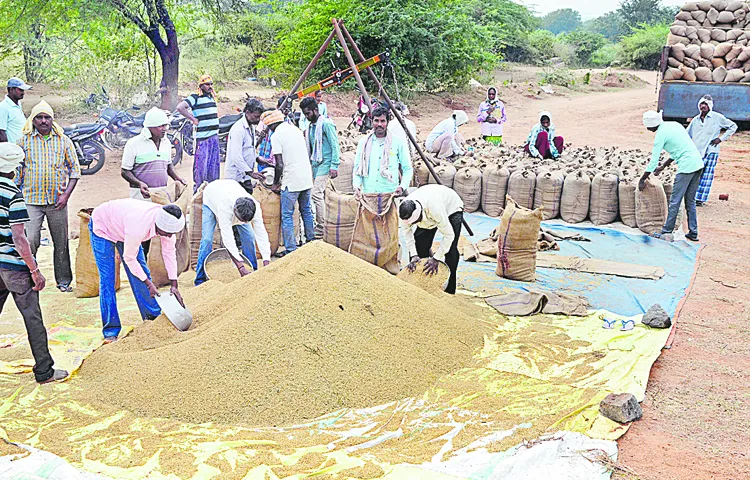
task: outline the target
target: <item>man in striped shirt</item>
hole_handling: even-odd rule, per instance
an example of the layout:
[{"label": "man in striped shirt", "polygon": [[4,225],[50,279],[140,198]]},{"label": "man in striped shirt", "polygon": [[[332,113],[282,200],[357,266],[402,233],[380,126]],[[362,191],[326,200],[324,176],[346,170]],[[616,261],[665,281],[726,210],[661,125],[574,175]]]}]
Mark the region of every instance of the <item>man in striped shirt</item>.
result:
[{"label": "man in striped shirt", "polygon": [[33,108],[18,144],[25,150],[26,161],[21,167],[17,183],[23,192],[30,219],[25,229],[35,256],[41,242],[41,229],[45,216],[54,247],[54,272],[58,290],[65,292],[72,291],[71,284],[73,279],[69,249],[67,203],[81,175],[80,167],[73,142],[64,134],[63,130],[54,120],[54,112],[48,104],[43,100]]},{"label": "man in striped shirt", "polygon": [[199,88],[197,92],[190,95],[177,106],[177,111],[191,121],[197,127],[195,136],[197,144],[194,160],[193,172],[194,178],[194,192],[204,182],[211,182],[220,178],[220,154],[218,134],[219,126],[218,110],[211,75],[202,75],[199,80]]},{"label": "man in striped shirt", "polygon": [[32,370],[38,383],[45,383],[62,380],[68,376],[68,371],[53,369],[54,362],[48,348],[48,341],[39,300],[39,293],[45,286],[46,281],[40,270],[24,232],[24,223],[29,221],[29,217],[23,196],[13,180],[17,168],[24,158],[24,152],[18,145],[10,143],[1,143],[0,148],[0,313],[8,297],[12,295],[15,303],[24,320],[29,342],[35,362]]}]

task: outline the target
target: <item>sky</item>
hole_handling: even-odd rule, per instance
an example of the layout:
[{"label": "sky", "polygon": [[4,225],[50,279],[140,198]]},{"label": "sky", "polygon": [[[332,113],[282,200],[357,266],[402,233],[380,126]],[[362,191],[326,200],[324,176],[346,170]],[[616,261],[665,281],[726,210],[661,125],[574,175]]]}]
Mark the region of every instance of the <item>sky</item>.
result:
[{"label": "sky", "polygon": [[[534,7],[539,14],[543,15],[552,11],[565,8],[571,8],[580,12],[583,20],[594,18],[610,11],[616,10],[619,6],[621,0],[522,0],[521,2],[530,7]],[[681,6],[688,0],[663,0],[662,4],[666,6],[673,6],[677,5]]]}]

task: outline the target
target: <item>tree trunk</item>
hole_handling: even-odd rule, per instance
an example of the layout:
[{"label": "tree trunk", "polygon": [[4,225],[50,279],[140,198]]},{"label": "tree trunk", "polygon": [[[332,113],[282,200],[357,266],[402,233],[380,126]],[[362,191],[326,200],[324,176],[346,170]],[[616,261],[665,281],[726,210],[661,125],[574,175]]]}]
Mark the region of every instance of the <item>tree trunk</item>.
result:
[{"label": "tree trunk", "polygon": [[175,43],[174,48],[167,46],[166,51],[157,50],[161,58],[162,68],[162,79],[160,83],[160,92],[162,96],[162,103],[161,108],[167,110],[172,111],[176,108],[179,99],[178,94],[179,60],[179,52]]},{"label": "tree trunk", "polygon": [[34,23],[29,28],[29,38],[22,47],[24,62],[24,68],[27,82],[40,82],[44,81],[44,62],[47,56],[46,45],[46,37],[44,31],[44,27],[38,23]]}]

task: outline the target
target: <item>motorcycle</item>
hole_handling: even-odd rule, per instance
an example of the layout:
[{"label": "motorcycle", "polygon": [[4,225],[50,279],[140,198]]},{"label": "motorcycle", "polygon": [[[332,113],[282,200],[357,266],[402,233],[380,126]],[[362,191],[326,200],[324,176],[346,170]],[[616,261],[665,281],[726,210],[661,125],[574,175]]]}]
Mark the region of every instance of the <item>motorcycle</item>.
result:
[{"label": "motorcycle", "polygon": [[360,95],[356,112],[352,115],[352,119],[350,123],[347,127],[348,130],[353,127],[358,129],[360,133],[367,133],[372,127],[372,113],[379,104],[378,100],[374,99],[371,99],[371,105],[368,107],[367,103],[362,95]]},{"label": "motorcycle", "polygon": [[82,175],[93,175],[104,167],[105,160],[105,148],[112,150],[102,138],[102,134],[107,127],[101,123],[86,123],[84,124],[75,124],[68,127],[64,127],[64,134],[70,138],[74,145],[81,170]]},{"label": "motorcycle", "polygon": [[[116,110],[106,105],[99,114],[100,122],[106,125],[103,136],[106,144],[114,148],[123,148],[129,139],[141,133],[146,114],[134,115],[127,110]],[[172,164],[177,165],[182,161],[183,147],[186,136],[182,130],[191,132],[187,135],[190,139],[190,149],[188,153],[192,155],[192,125],[188,128],[184,128],[184,122],[191,123],[178,114],[172,114],[170,121],[170,129],[167,133],[167,138],[172,146]],[[134,106],[128,110],[139,111],[140,107]],[[183,141],[179,139],[182,135]]]}]

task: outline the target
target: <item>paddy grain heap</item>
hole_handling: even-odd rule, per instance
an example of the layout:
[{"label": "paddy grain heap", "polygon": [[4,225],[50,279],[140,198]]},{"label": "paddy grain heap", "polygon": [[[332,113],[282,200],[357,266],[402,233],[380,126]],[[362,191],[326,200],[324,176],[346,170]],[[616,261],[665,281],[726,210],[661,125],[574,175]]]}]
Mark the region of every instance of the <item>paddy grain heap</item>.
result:
[{"label": "paddy grain heap", "polygon": [[190,332],[178,333],[163,317],[138,327],[129,337],[95,352],[83,365],[78,378],[81,400],[103,402],[148,417],[166,417],[194,423],[213,422],[237,425],[272,426],[303,422],[340,409],[368,407],[422,394],[441,376],[471,364],[473,351],[482,345],[487,326],[455,307],[450,297],[438,298],[324,242],[314,242],[261,270],[227,285],[212,281],[186,292],[186,300],[195,317]]}]

